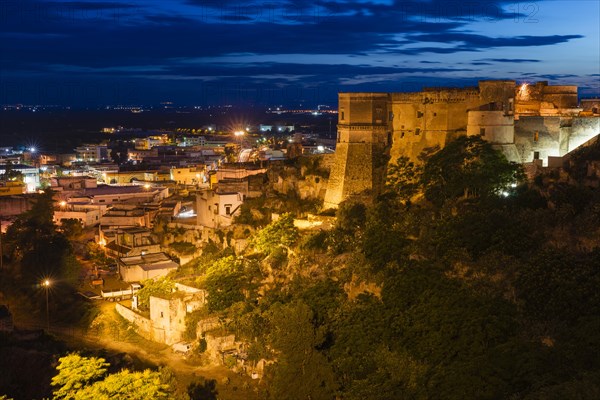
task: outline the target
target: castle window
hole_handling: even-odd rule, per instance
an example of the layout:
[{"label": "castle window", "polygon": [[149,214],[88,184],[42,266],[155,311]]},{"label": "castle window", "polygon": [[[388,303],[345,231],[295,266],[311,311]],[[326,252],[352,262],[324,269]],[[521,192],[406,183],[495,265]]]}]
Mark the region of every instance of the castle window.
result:
[{"label": "castle window", "polygon": [[392,121],[393,119],[393,112],[390,111],[389,114],[389,121]]},{"label": "castle window", "polygon": [[405,134],[405,132],[401,132],[401,138],[404,138]]},{"label": "castle window", "polygon": [[343,111],[341,111],[341,118],[339,119],[344,120],[345,118],[345,112]]},{"label": "castle window", "polygon": [[437,113],[433,113],[434,118],[436,115],[437,117]]},{"label": "castle window", "polygon": [[486,130],[485,128],[480,128],[480,134],[481,136],[485,136]]},{"label": "castle window", "polygon": [[539,131],[535,131],[533,140],[536,142],[540,141],[539,140]]},{"label": "castle window", "polygon": [[423,117],[423,113],[419,111],[417,111],[417,118],[421,118]]},{"label": "castle window", "polygon": [[420,128],[416,128],[415,133],[416,136],[420,135]]},{"label": "castle window", "polygon": [[538,151],[534,151],[534,155],[533,156],[534,160],[539,160],[540,158],[540,152]]}]

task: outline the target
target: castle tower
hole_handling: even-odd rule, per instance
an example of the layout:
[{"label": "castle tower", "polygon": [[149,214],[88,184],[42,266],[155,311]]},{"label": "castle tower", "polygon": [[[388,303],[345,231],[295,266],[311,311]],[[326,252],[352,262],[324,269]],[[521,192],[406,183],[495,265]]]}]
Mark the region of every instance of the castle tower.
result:
[{"label": "castle tower", "polygon": [[334,165],[331,170],[324,204],[325,208],[334,208],[347,198],[365,191],[377,190],[377,186],[381,179],[380,175],[385,167],[385,150],[389,142],[389,133],[388,124],[392,117],[388,109],[388,93],[339,93],[338,131]]}]

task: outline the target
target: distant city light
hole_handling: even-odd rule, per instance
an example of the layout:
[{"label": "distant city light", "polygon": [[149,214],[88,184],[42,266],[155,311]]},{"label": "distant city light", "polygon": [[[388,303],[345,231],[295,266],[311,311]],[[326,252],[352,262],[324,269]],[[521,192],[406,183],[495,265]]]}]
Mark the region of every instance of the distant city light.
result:
[{"label": "distant city light", "polygon": [[32,153],[36,152],[36,148],[34,147],[30,147],[29,151],[30,149],[30,153],[31,151]]},{"label": "distant city light", "polygon": [[239,137],[244,135],[245,133],[246,132],[239,130],[241,131],[236,131],[235,130],[234,135]]}]

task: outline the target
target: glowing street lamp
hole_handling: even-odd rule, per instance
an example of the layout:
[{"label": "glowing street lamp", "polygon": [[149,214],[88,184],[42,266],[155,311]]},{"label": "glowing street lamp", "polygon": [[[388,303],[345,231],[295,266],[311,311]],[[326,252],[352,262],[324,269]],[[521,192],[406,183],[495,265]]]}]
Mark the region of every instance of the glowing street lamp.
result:
[{"label": "glowing street lamp", "polygon": [[46,293],[46,308],[47,326],[47,330],[49,333],[50,328],[49,317],[49,290],[51,285],[51,281],[49,279],[45,279],[42,283],[42,285],[45,289]]}]

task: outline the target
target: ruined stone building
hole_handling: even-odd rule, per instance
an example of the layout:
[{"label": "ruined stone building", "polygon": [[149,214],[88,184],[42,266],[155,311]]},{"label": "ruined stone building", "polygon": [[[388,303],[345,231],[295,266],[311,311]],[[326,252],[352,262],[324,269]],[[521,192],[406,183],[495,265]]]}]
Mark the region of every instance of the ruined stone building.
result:
[{"label": "ruined stone building", "polygon": [[597,101],[584,101],[580,109],[577,86],[551,86],[546,82],[518,85],[513,80],[490,80],[479,82],[478,87],[464,88],[427,88],[420,92],[402,93],[339,93],[338,132],[335,162],[331,170],[325,201],[325,207],[335,207],[348,196],[374,189],[381,179],[382,156],[388,152],[393,163],[401,155],[416,161],[423,150],[438,146],[442,148],[448,142],[463,135],[480,135],[505,154],[508,160],[520,163],[538,162],[546,166],[583,144],[600,133],[600,116]]}]

